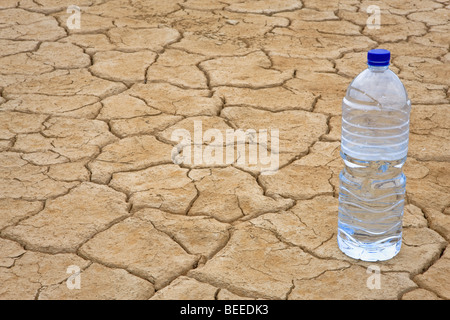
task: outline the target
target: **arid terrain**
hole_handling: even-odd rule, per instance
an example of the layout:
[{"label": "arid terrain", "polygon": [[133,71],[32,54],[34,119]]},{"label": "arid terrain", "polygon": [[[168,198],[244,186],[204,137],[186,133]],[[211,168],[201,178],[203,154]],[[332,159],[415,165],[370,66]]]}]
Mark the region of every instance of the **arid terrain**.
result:
[{"label": "arid terrain", "polygon": [[[450,299],[450,26],[450,1],[436,0],[331,1],[327,0],[0,0],[0,299]],[[376,264],[354,260],[341,253],[336,243],[339,177],[343,164],[340,154],[341,102],[352,79],[366,67],[367,50],[384,47],[392,52],[391,69],[402,79],[412,103],[409,150],[404,172],[407,178],[402,250],[394,259]],[[250,161],[251,145],[276,156],[276,170],[267,174],[264,163]],[[241,130],[257,134],[240,143],[226,140],[227,133]],[[280,133],[278,153],[264,137],[263,131]],[[189,133],[191,139],[180,145],[173,132]],[[184,162],[174,161],[174,150],[184,157]],[[215,162],[207,156],[213,148]],[[201,125],[201,136],[195,126]]]}]

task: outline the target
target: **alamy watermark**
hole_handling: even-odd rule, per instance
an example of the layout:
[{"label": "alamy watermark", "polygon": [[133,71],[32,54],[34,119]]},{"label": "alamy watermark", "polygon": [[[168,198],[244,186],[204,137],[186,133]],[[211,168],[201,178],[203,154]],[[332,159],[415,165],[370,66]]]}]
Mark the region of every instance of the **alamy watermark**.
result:
[{"label": "alamy watermark", "polygon": [[366,21],[367,28],[371,30],[376,29],[380,29],[381,27],[381,11],[379,6],[375,5],[370,5],[369,7],[368,5],[366,12],[370,15]]},{"label": "alamy watermark", "polygon": [[179,165],[182,164],[198,166],[203,165],[225,165],[233,163],[242,166],[257,166],[263,175],[267,175],[275,173],[279,168],[279,129],[249,129],[245,131],[241,129],[234,130],[230,129],[225,130],[225,134],[221,130],[213,128],[207,130],[203,133],[202,121],[194,121],[193,138],[191,132],[186,129],[177,129],[172,132],[171,136],[171,140],[179,143],[172,148],[171,158],[174,163]]},{"label": "alamy watermark", "polygon": [[66,21],[66,25],[68,29],[72,30],[77,29],[81,29],[81,8],[75,5],[70,5],[67,9],[66,13],[71,13],[71,14]]},{"label": "alamy watermark", "polygon": [[381,274],[380,267],[376,265],[371,265],[367,267],[366,273],[371,275],[367,278],[366,284],[367,288],[371,290],[377,289],[381,289]]},{"label": "alamy watermark", "polygon": [[81,271],[79,266],[75,265],[72,265],[67,268],[66,273],[71,274],[67,280],[66,281],[66,285],[69,290],[72,290],[77,289],[77,290],[81,289]]}]

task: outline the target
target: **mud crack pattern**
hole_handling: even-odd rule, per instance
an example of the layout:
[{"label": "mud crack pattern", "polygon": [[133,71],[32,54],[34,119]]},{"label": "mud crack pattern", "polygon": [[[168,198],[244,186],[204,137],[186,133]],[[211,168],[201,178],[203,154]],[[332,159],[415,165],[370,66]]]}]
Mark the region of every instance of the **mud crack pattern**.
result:
[{"label": "mud crack pattern", "polygon": [[[0,253],[0,299],[450,299],[450,81],[450,2],[443,0],[377,0],[381,10],[380,29],[367,28],[367,7],[375,3],[363,0],[184,0],[2,0],[0,4]],[[408,180],[402,252],[392,260],[377,264],[381,271],[381,290],[371,290],[367,285],[369,264],[345,257],[336,246],[338,175],[343,165],[339,156],[341,100],[351,79],[365,67],[365,51],[379,46],[392,51],[392,68],[405,84],[412,102],[410,145],[405,171]],[[173,164],[171,133],[176,129],[192,130],[196,121],[202,121],[203,130],[252,129],[280,128],[280,169],[275,175],[261,175],[260,170],[235,158],[221,164]],[[68,267],[75,265],[81,269],[81,290],[67,289]],[[68,29],[68,6],[75,4],[81,8],[81,29]]]}]

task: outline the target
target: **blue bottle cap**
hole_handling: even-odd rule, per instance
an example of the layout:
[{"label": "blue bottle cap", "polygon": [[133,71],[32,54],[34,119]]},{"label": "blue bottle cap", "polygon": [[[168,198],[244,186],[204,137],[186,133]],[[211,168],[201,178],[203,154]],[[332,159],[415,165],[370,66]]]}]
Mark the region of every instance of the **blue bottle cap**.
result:
[{"label": "blue bottle cap", "polygon": [[388,66],[390,63],[390,51],[389,51],[385,49],[373,49],[369,51],[368,52],[367,56],[368,60],[368,65],[373,66]]}]

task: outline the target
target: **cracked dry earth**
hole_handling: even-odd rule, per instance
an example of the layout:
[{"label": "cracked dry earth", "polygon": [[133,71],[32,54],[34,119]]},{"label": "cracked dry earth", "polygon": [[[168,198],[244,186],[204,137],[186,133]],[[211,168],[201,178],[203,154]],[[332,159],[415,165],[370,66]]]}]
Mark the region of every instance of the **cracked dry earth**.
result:
[{"label": "cracked dry earth", "polygon": [[[241,0],[1,0],[0,13],[0,299],[450,299],[450,90],[450,1],[280,0],[245,1]],[[341,100],[351,79],[364,69],[366,50],[379,47],[392,50],[392,67],[404,83],[412,101],[409,156],[404,171],[408,179],[402,251],[394,259],[376,264],[381,269],[381,289],[369,289],[367,267],[372,264],[351,259],[341,253],[336,244],[338,175],[343,166],[339,153],[340,139]],[[261,175],[261,165],[238,162],[236,158],[221,165],[172,163],[172,132],[177,128],[193,132],[194,121],[202,121],[203,129],[280,129],[280,170],[274,175]],[[381,7],[381,27],[377,31],[366,27],[368,5],[374,4]],[[67,6],[75,4],[81,8],[81,29],[67,28]],[[66,283],[69,265],[81,268],[81,289],[68,290]]]}]

